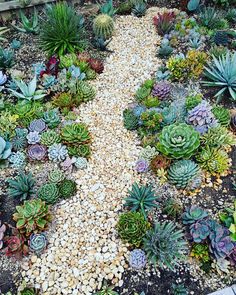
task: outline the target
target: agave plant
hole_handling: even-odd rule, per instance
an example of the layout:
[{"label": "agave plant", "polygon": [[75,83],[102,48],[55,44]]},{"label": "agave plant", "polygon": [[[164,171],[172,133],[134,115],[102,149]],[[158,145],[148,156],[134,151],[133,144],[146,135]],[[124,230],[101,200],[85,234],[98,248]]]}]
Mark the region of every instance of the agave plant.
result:
[{"label": "agave plant", "polygon": [[31,19],[27,18],[25,14],[21,11],[20,10],[21,25],[20,27],[16,26],[14,26],[18,31],[26,33],[30,33],[37,34],[39,31],[38,16],[36,8],[34,8],[34,13]]},{"label": "agave plant", "polygon": [[222,98],[223,92],[224,94],[227,90],[231,96],[232,100],[236,101],[236,52],[234,53],[227,52],[226,55],[220,56],[217,58],[213,56],[213,60],[208,65],[208,67],[205,67],[205,75],[207,79],[208,77],[208,81],[204,81],[202,82],[204,86],[215,87],[217,87],[221,89],[216,93],[215,97],[217,97],[218,101]]},{"label": "agave plant", "polygon": [[1,137],[0,138],[0,161],[3,160],[7,159],[10,156],[11,152],[11,143],[6,141]]},{"label": "agave plant", "polygon": [[17,86],[21,92],[18,92],[12,89],[8,88],[9,91],[17,98],[29,101],[33,100],[37,100],[41,99],[46,96],[46,94],[44,90],[36,90],[37,86],[37,79],[35,75],[34,78],[30,81],[28,85],[24,82],[22,80],[20,81],[15,80],[15,82]]},{"label": "agave plant", "polygon": [[100,6],[100,13],[102,14],[106,14],[110,16],[110,17],[114,17],[115,13],[116,15],[117,9],[114,8],[113,4],[113,0],[107,0],[106,3]]},{"label": "agave plant", "polygon": [[173,27],[174,26],[175,14],[174,12],[165,12],[162,14],[159,13],[159,14],[153,18],[154,25],[155,25],[159,34],[162,35],[169,33],[170,31]]}]

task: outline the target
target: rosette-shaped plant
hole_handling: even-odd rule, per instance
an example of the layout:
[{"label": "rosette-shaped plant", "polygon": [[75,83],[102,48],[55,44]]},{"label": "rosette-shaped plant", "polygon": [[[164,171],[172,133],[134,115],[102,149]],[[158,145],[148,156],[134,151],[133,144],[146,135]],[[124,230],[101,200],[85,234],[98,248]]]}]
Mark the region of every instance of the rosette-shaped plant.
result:
[{"label": "rosette-shaped plant", "polygon": [[15,136],[12,140],[12,147],[14,151],[19,151],[24,149],[27,145],[27,141],[26,136]]},{"label": "rosette-shaped plant", "polygon": [[71,145],[67,147],[68,149],[68,154],[71,156],[73,156],[78,157],[76,156],[88,158],[89,157],[91,152],[90,147],[88,144],[83,144],[81,145]]},{"label": "rosette-shaped plant", "polygon": [[44,145],[48,147],[54,145],[52,144],[56,144],[60,143],[61,139],[60,135],[56,132],[53,130],[49,130],[47,131],[42,133],[40,142]]},{"label": "rosette-shaped plant", "polygon": [[148,260],[155,266],[160,266],[161,268],[166,267],[173,270],[174,266],[179,264],[177,263],[184,259],[184,254],[187,250],[187,244],[184,238],[184,234],[182,230],[178,230],[175,224],[171,222],[165,222],[161,223],[157,222],[152,230],[148,231],[144,240],[144,249],[147,255]]},{"label": "rosette-shaped plant", "polygon": [[45,234],[41,233],[37,234],[31,234],[30,237],[29,242],[29,246],[30,250],[38,255],[43,252],[47,245],[47,239]]},{"label": "rosette-shaped plant", "polygon": [[55,184],[59,183],[64,180],[65,176],[65,175],[63,171],[57,168],[51,171],[50,172],[48,175],[48,180],[52,183],[57,183]]},{"label": "rosette-shaped plant", "polygon": [[68,155],[68,151],[66,146],[61,144],[62,143],[57,144],[55,143],[49,147],[48,150],[48,156],[51,161],[56,162],[61,162],[65,160]]},{"label": "rosette-shaped plant", "polygon": [[130,252],[129,263],[129,265],[133,268],[138,270],[144,268],[146,264],[147,260],[146,261],[146,256],[144,251],[140,249],[134,249],[134,250]]},{"label": "rosette-shaped plant", "polygon": [[106,39],[109,39],[112,35],[114,28],[114,22],[112,18],[109,15],[105,14],[100,14],[94,19],[93,24],[93,30],[96,36],[99,37]]},{"label": "rosette-shaped plant", "polygon": [[139,173],[143,173],[147,172],[149,167],[149,163],[145,160],[144,159],[140,159],[136,162],[135,167],[136,171]]},{"label": "rosette-shaped plant", "polygon": [[170,125],[163,128],[159,138],[158,150],[166,156],[170,158],[180,159],[184,158],[188,159],[195,153],[198,148],[200,144],[199,136],[198,132],[195,131],[193,127],[188,125],[184,123],[176,123],[171,125]]},{"label": "rosette-shaped plant", "polygon": [[77,169],[86,169],[88,164],[88,162],[86,158],[82,157],[77,157],[75,162],[74,164]]},{"label": "rosette-shaped plant", "polygon": [[14,235],[6,237],[5,241],[6,243],[6,256],[10,257],[14,257],[20,259],[22,256],[27,254],[28,252],[28,248],[25,244],[25,238],[21,235],[20,235],[18,231],[14,230]]},{"label": "rosette-shaped plant", "polygon": [[44,121],[41,119],[36,119],[32,121],[29,126],[29,130],[32,132],[36,131],[37,132],[39,133],[45,130],[46,129],[46,125]]},{"label": "rosette-shaped plant", "polygon": [[40,134],[36,131],[32,131],[34,132],[29,132],[27,136],[28,143],[31,144],[35,144],[40,142],[40,138],[41,138]]},{"label": "rosette-shaped plant", "polygon": [[161,113],[158,112],[154,110],[146,110],[148,111],[144,111],[141,115],[141,118],[143,127],[142,129],[146,132],[154,133],[160,130],[161,123],[162,121],[162,117]]},{"label": "rosette-shaped plant", "polygon": [[57,184],[53,183],[46,183],[42,185],[41,185],[39,189],[38,190],[37,194],[40,199],[44,201],[48,204],[54,204],[56,203],[60,196],[59,188],[58,188]]},{"label": "rosette-shaped plant", "polygon": [[88,61],[91,68],[92,69],[97,73],[100,74],[103,72],[104,68],[103,62],[101,60],[93,58],[90,58],[89,61]]},{"label": "rosette-shaped plant", "polygon": [[152,91],[152,95],[159,98],[160,100],[164,100],[169,94],[171,89],[171,87],[169,83],[164,81],[162,81],[154,85],[154,87]]},{"label": "rosette-shaped plant", "polygon": [[44,112],[43,117],[44,122],[46,123],[48,127],[52,129],[57,127],[60,124],[61,120],[59,116],[59,113],[57,109],[54,109]]},{"label": "rosette-shaped plant", "polygon": [[210,234],[211,230],[210,224],[209,224],[208,220],[202,219],[204,220],[200,220],[190,226],[190,233],[195,243],[200,243],[206,239]]},{"label": "rosette-shaped plant", "polygon": [[57,107],[62,110],[70,110],[75,104],[74,100],[72,96],[69,92],[62,92],[54,97],[52,103]]},{"label": "rosette-shaped plant", "polygon": [[177,187],[182,189],[186,188],[192,179],[199,173],[200,169],[200,167],[196,163],[191,160],[179,160],[170,166],[168,170],[168,178],[169,182]]},{"label": "rosette-shaped plant", "polygon": [[156,173],[157,173],[158,170],[163,168],[163,169],[167,168],[170,164],[171,161],[165,157],[161,155],[158,155],[154,157],[151,161],[150,166],[153,172]]},{"label": "rosette-shaped plant", "polygon": [[207,262],[211,260],[210,259],[209,246],[206,244],[201,244],[198,243],[194,244],[191,250],[190,256],[198,259],[203,262]]},{"label": "rosette-shaped plant", "polygon": [[24,234],[28,236],[33,232],[35,233],[46,229],[47,225],[51,220],[51,216],[49,211],[49,207],[42,200],[38,199],[31,199],[33,200],[24,201],[24,204],[20,206],[16,206],[16,213],[13,214],[13,220],[16,221],[16,226],[20,233]]},{"label": "rosette-shaped plant", "polygon": [[147,231],[150,227],[149,221],[148,223],[145,218],[141,213],[137,212],[128,212],[120,215],[119,220],[117,226],[118,233],[122,240],[126,242],[127,242],[133,246],[139,247],[142,243],[144,237]]},{"label": "rosette-shaped plant", "polygon": [[212,112],[217,120],[220,124],[220,125],[225,127],[229,126],[230,122],[230,114],[229,110],[224,107],[220,106],[215,106],[212,108]]},{"label": "rosette-shaped plant", "polygon": [[32,145],[28,147],[28,152],[27,150],[28,156],[30,159],[31,160],[36,160],[40,161],[44,159],[45,159],[46,155],[46,149],[43,145],[37,144],[33,145]]},{"label": "rosette-shaped plant", "polygon": [[6,141],[1,137],[0,138],[0,160],[4,160],[8,158],[10,156],[11,152],[11,147],[12,149],[11,143]]},{"label": "rosette-shaped plant", "polygon": [[133,111],[134,110],[129,109],[125,109],[123,112],[123,119],[124,127],[128,130],[136,130],[139,126],[139,120],[138,116],[135,115]]},{"label": "rosette-shaped plant", "polygon": [[79,103],[82,102],[87,102],[93,99],[95,99],[94,98],[96,94],[95,89],[85,81],[78,81],[76,87],[77,92],[75,96],[75,101]]},{"label": "rosette-shaped plant", "polygon": [[64,179],[59,185],[59,190],[61,197],[65,198],[66,199],[71,197],[75,194],[77,190],[77,186],[75,181],[68,179]]},{"label": "rosette-shaped plant", "polygon": [[183,222],[185,224],[192,224],[205,218],[208,216],[208,213],[204,210],[197,206],[194,205],[186,209],[182,216]]},{"label": "rosette-shaped plant", "polygon": [[140,156],[141,158],[147,160],[145,161],[151,162],[159,153],[156,149],[155,147],[147,146],[141,151]]},{"label": "rosette-shaped plant", "polygon": [[70,125],[66,125],[66,126],[62,128],[61,133],[62,140],[69,144],[83,144],[89,142],[91,138],[87,127],[85,124],[79,123],[74,123]]},{"label": "rosette-shaped plant", "polygon": [[26,164],[26,157],[25,153],[21,152],[17,151],[19,152],[13,153],[12,153],[8,159],[8,160],[10,163],[12,168],[19,169],[23,169]]},{"label": "rosette-shaped plant", "polygon": [[215,117],[211,110],[211,106],[205,101],[203,101],[203,102],[197,105],[196,107],[189,111],[187,120],[189,124],[193,125],[195,129],[196,130],[201,134],[202,134],[206,133],[209,129],[217,126],[218,124],[218,122]]}]

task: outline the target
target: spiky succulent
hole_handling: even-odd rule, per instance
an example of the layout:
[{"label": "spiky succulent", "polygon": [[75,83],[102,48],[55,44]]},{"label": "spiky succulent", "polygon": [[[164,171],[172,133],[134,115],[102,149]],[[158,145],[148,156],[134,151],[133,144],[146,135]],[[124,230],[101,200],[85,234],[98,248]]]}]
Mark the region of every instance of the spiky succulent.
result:
[{"label": "spiky succulent", "polygon": [[169,94],[171,89],[171,87],[169,83],[164,81],[161,81],[154,85],[154,87],[152,91],[152,95],[157,97],[161,100],[165,99]]},{"label": "spiky succulent", "polygon": [[158,198],[153,190],[152,186],[146,185],[140,186],[136,183],[135,182],[132,186],[132,190],[128,190],[129,194],[127,198],[124,200],[126,201],[125,206],[130,207],[131,212],[132,211],[139,211],[139,209],[146,219],[148,215],[145,213],[153,208],[157,207],[157,205],[155,202]]},{"label": "spiky succulent", "polygon": [[198,221],[202,220],[208,216],[208,213],[204,210],[201,208],[197,206],[193,205],[193,206],[187,208],[185,212],[184,212],[182,216],[183,222],[185,224],[192,224]]},{"label": "spiky succulent", "polygon": [[53,110],[46,111],[43,115],[43,119],[45,123],[46,123],[49,128],[53,129],[55,128],[60,124],[61,120],[59,116],[59,113],[57,109],[51,109]]},{"label": "spiky succulent", "polygon": [[79,123],[74,123],[70,125],[66,125],[66,126],[62,128],[61,133],[62,140],[66,142],[66,143],[75,144],[84,144],[90,141],[91,138],[87,127],[85,124]]},{"label": "spiky succulent", "polygon": [[200,144],[199,136],[198,132],[195,131],[193,127],[188,125],[184,123],[176,123],[171,125],[170,125],[163,128],[161,133],[159,137],[159,142],[157,147],[159,151],[168,157],[177,159],[184,158],[188,159],[195,153],[198,148]]},{"label": "spiky succulent", "polygon": [[223,31],[216,31],[214,37],[214,41],[216,45],[220,45],[227,46],[229,42],[230,38],[229,40],[229,36],[227,32],[222,30]]},{"label": "spiky succulent", "polygon": [[192,237],[194,242],[199,243],[200,243],[207,239],[207,238],[210,234],[211,230],[210,223],[208,220],[203,219],[196,222],[190,226],[190,233]]},{"label": "spiky succulent", "polygon": [[26,157],[25,153],[18,151],[17,152],[13,152],[8,159],[9,162],[12,168],[19,169],[23,169],[26,164]]},{"label": "spiky succulent", "polygon": [[33,177],[32,173],[26,174],[22,172],[14,179],[7,179],[9,187],[8,188],[8,195],[9,193],[10,197],[19,198],[20,201],[25,200],[34,195],[35,193],[35,187],[34,189],[35,184],[35,180]]},{"label": "spiky succulent", "polygon": [[41,119],[36,119],[32,121],[29,126],[29,130],[32,132],[36,132],[35,131],[39,133],[40,133],[46,129],[46,125],[45,122]]},{"label": "spiky succulent", "polygon": [[19,231],[27,236],[29,236],[33,231],[34,233],[45,230],[49,221],[51,221],[51,216],[49,211],[49,207],[43,201],[39,199],[31,199],[33,200],[24,201],[24,204],[20,206],[16,206],[16,213],[13,214],[13,220],[16,221],[16,226]]},{"label": "spiky succulent", "polygon": [[173,12],[165,12],[161,14],[159,12],[158,15],[153,18],[154,25],[156,26],[159,35],[164,35],[170,32],[174,25],[175,13]]},{"label": "spiky succulent", "polygon": [[66,199],[71,197],[75,194],[77,190],[77,186],[75,181],[68,179],[64,179],[59,185],[59,189],[61,197]]},{"label": "spiky succulent", "polygon": [[189,124],[193,125],[196,131],[197,131],[201,134],[202,134],[206,133],[209,129],[217,126],[218,124],[218,122],[215,117],[211,110],[211,106],[205,101],[203,101],[203,102],[197,105],[196,107],[189,111],[187,120]]},{"label": "spiky succulent", "polygon": [[179,231],[174,223],[166,221],[162,223],[155,223],[154,228],[147,232],[146,236],[144,239],[144,249],[147,255],[149,262],[155,266],[159,265],[158,266],[162,268],[166,267],[173,270],[175,266],[179,264],[180,261],[184,259],[184,254],[187,249],[187,244],[184,238],[184,234],[181,229]]},{"label": "spiky succulent", "polygon": [[62,143],[55,143],[49,147],[48,150],[48,156],[51,161],[56,162],[61,162],[65,160],[68,155],[68,151],[66,146],[61,144]]},{"label": "spiky succulent", "polygon": [[94,99],[96,93],[94,88],[85,81],[78,81],[76,87],[77,92],[75,97],[75,101],[79,103],[82,102],[87,102],[93,99]]},{"label": "spiky succulent", "polygon": [[142,244],[143,239],[147,231],[150,227],[150,224],[146,220],[142,214],[138,212],[126,212],[128,213],[124,213],[119,216],[119,220],[117,226],[118,233],[122,240],[129,243],[130,245],[138,247]]},{"label": "spiky succulent", "polygon": [[177,188],[181,188],[183,189],[187,187],[192,179],[196,176],[197,176],[200,171],[200,168],[198,164],[191,160],[179,160],[170,166],[168,170],[168,179],[170,183],[175,185]]},{"label": "spiky succulent", "polygon": [[30,250],[38,255],[42,253],[46,247],[47,245],[47,239],[45,234],[44,233],[34,234],[34,233],[30,235],[29,244],[29,248]]},{"label": "spiky succulent", "polygon": [[41,138],[40,134],[36,131],[32,131],[34,132],[29,132],[26,138],[27,138],[28,142],[28,144],[35,144],[40,142],[40,138]]},{"label": "spiky succulent", "polygon": [[123,113],[123,119],[124,127],[128,130],[136,130],[138,128],[139,124],[139,118],[134,114],[133,110],[129,109],[125,109]]},{"label": "spiky succulent", "polygon": [[196,107],[198,105],[202,102],[202,94],[197,94],[193,95],[190,95],[186,97],[185,105],[187,110],[189,111]]},{"label": "spiky succulent", "polygon": [[41,185],[39,189],[38,190],[37,194],[39,198],[40,199],[44,201],[48,204],[52,204],[56,203],[60,196],[60,192],[58,187],[57,184],[53,183],[44,183],[46,184]]},{"label": "spiky succulent", "polygon": [[11,152],[12,146],[10,142],[6,141],[0,136],[0,161],[3,160],[7,159],[11,154]]},{"label": "spiky succulent", "polygon": [[26,137],[20,136],[15,136],[12,140],[12,146],[13,150],[18,151],[23,150],[27,145],[27,141]]},{"label": "spiky succulent", "polygon": [[47,152],[46,148],[42,145],[38,144],[35,144],[30,146],[29,145],[27,153],[30,160],[35,160],[42,161],[46,156],[46,152]]},{"label": "spiky succulent", "polygon": [[94,19],[93,24],[93,30],[96,36],[101,38],[108,39],[112,36],[114,29],[114,23],[113,19],[109,16],[105,14],[100,14]]},{"label": "spiky succulent", "polygon": [[88,62],[89,62],[89,65],[93,71],[94,70],[96,73],[100,74],[102,73],[104,69],[104,65],[102,61],[98,59],[90,58]]},{"label": "spiky succulent", "polygon": [[20,295],[36,295],[37,293],[36,289],[31,287],[27,287],[27,285],[21,292],[20,290]]},{"label": "spiky succulent", "polygon": [[64,180],[65,176],[64,172],[61,170],[57,168],[53,169],[55,170],[50,171],[49,175],[48,173],[48,178],[49,182],[53,183],[57,183],[55,184],[59,183]]},{"label": "spiky succulent", "polygon": [[138,0],[140,1],[134,1],[134,6],[132,10],[132,13],[138,17],[141,17],[145,15],[147,8],[147,4],[142,0]]},{"label": "spiky succulent", "polygon": [[48,147],[53,146],[51,145],[56,144],[60,143],[61,139],[60,134],[59,135],[56,131],[52,130],[48,130],[48,131],[42,133],[40,141],[41,143],[42,144]]},{"label": "spiky succulent", "polygon": [[134,249],[134,250],[130,252],[129,263],[130,266],[135,269],[140,270],[138,269],[143,269],[145,266],[147,261],[146,260],[146,256],[144,251],[140,249]]},{"label": "spiky succulent", "polygon": [[180,215],[180,214],[182,210],[181,204],[179,202],[172,198],[171,198],[167,199],[167,200],[164,205],[163,212],[169,216],[175,218]]},{"label": "spiky succulent", "polygon": [[230,122],[230,114],[229,110],[224,107],[220,106],[215,106],[212,108],[212,112],[217,120],[220,124],[220,125],[225,127],[229,126]]},{"label": "spiky succulent", "polygon": [[77,169],[86,169],[88,164],[88,162],[86,158],[82,157],[77,157],[75,162],[74,164]]}]

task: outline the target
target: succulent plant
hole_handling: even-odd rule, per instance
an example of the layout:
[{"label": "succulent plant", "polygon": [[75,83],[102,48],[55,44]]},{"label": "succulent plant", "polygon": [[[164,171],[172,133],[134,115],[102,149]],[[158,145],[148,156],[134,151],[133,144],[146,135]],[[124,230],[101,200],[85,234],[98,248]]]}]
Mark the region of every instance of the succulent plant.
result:
[{"label": "succulent plant", "polygon": [[55,85],[58,82],[55,76],[44,74],[42,80],[42,86],[46,89],[48,89]]},{"label": "succulent plant", "polygon": [[170,43],[168,39],[163,39],[157,53],[158,56],[162,58],[166,58],[170,56],[172,53],[174,49],[170,46]]},{"label": "succulent plant", "polygon": [[11,167],[19,170],[23,169],[26,164],[26,157],[25,153],[18,151],[17,152],[13,152],[8,159],[8,160],[11,165]]},{"label": "succulent plant", "polygon": [[140,249],[135,249],[130,252],[129,261],[129,266],[137,270],[143,269],[145,266],[147,261],[146,260],[146,256],[144,251]]},{"label": "succulent plant", "polygon": [[147,8],[147,4],[142,0],[137,0],[139,1],[134,1],[134,6],[132,10],[132,12],[135,16],[140,17],[144,16],[146,12]]},{"label": "succulent plant", "polygon": [[15,63],[14,60],[14,52],[11,50],[5,49],[0,46],[0,69],[4,69],[11,68],[14,64]]},{"label": "succulent plant", "polygon": [[176,226],[173,222],[166,222],[161,223],[155,223],[154,228],[147,232],[146,236],[144,239],[144,251],[146,252],[149,262],[155,266],[157,265],[162,268],[166,267],[172,270],[180,261],[184,259],[184,254],[187,249],[187,244],[184,238],[184,234],[182,230],[178,230]]},{"label": "succulent plant", "polygon": [[[175,295],[188,295],[187,289],[185,288],[184,284],[172,284],[172,294]],[[191,1],[193,0],[189,0]]]},{"label": "succulent plant", "polygon": [[35,289],[31,287],[27,287],[27,286],[22,290],[20,291],[20,295],[37,295],[38,293],[39,292],[35,291]]},{"label": "succulent plant", "polygon": [[140,186],[136,183],[135,182],[132,186],[132,190],[128,190],[129,194],[127,198],[124,200],[126,201],[125,206],[129,207],[131,211],[141,211],[141,212],[146,219],[148,215],[145,213],[153,208],[157,207],[157,205],[155,202],[158,198],[153,190],[151,186],[147,185]]},{"label": "succulent plant", "polygon": [[36,132],[40,133],[44,131],[46,129],[46,125],[44,121],[41,119],[36,119],[32,121],[29,126],[29,130],[32,132],[36,131]]},{"label": "succulent plant", "polygon": [[13,214],[13,220],[16,221],[16,226],[20,233],[24,234],[27,236],[34,232],[34,233],[45,230],[45,229],[47,225],[51,220],[51,216],[49,212],[49,207],[42,200],[38,199],[31,199],[33,200],[24,201],[24,204],[20,206],[16,206],[16,213]]},{"label": "succulent plant", "polygon": [[136,130],[138,128],[139,124],[139,118],[134,114],[133,110],[129,109],[125,109],[123,113],[123,119],[124,127],[128,130]]},{"label": "succulent plant", "polygon": [[147,172],[149,167],[149,163],[145,160],[144,159],[140,159],[136,162],[135,167],[136,171],[139,173],[143,173]]},{"label": "succulent plant", "polygon": [[78,102],[87,102],[93,99],[94,99],[96,93],[94,88],[91,86],[85,81],[79,81],[78,80],[76,89],[77,91],[75,101]]},{"label": "succulent plant", "polygon": [[187,208],[183,215],[182,214],[183,223],[186,224],[192,224],[198,221],[202,220],[208,216],[208,213],[204,210],[201,208],[197,206],[193,205],[193,206]]},{"label": "succulent plant", "polygon": [[160,130],[162,119],[162,115],[159,110],[160,109],[156,110],[153,108],[150,109],[145,111],[141,114],[141,116],[142,128],[139,130],[143,130],[146,133],[154,133]]},{"label": "succulent plant", "polygon": [[62,92],[54,97],[52,103],[53,101],[53,105],[54,105],[60,109],[62,110],[66,109],[68,110],[72,108],[75,104],[74,100],[72,96],[69,92]]},{"label": "succulent plant", "polygon": [[53,183],[57,183],[55,184],[59,183],[64,180],[65,176],[64,172],[61,170],[57,168],[53,169],[55,170],[50,171],[49,175],[48,173],[48,178],[49,182]]},{"label": "succulent plant", "polygon": [[0,161],[3,160],[7,159],[11,154],[11,152],[12,146],[10,142],[4,140],[3,137],[0,136]]},{"label": "succulent plant", "polygon": [[5,239],[6,245],[6,256],[11,257],[20,258],[25,255],[28,254],[28,248],[25,244],[25,239],[18,231],[14,230],[14,235],[6,237]]},{"label": "succulent plant", "polygon": [[47,245],[47,239],[45,234],[44,233],[34,234],[34,233],[30,235],[29,244],[29,248],[30,250],[38,255],[42,253],[46,247]]},{"label": "succulent plant", "polygon": [[42,144],[48,147],[52,146],[54,144],[59,144],[61,140],[60,134],[59,134],[53,130],[49,130],[47,131],[42,133],[40,141],[41,143]]},{"label": "succulent plant", "polygon": [[155,173],[160,169],[165,169],[169,166],[171,161],[165,157],[161,155],[158,155],[154,157],[150,163],[151,170]]},{"label": "succulent plant", "polygon": [[31,19],[27,18],[23,11],[21,9],[20,11],[21,25],[22,26],[18,27],[14,25],[13,25],[17,30],[24,33],[28,33],[37,34],[39,30],[38,14],[36,9],[34,6],[34,13]]},{"label": "succulent plant", "polygon": [[158,15],[153,18],[154,25],[156,26],[158,33],[158,34],[163,36],[165,34],[169,33],[173,27],[174,25],[175,13],[173,12],[165,12],[161,14],[159,12]]},{"label": "succulent plant", "polygon": [[184,158],[188,159],[195,153],[198,148],[200,144],[199,135],[193,128],[193,127],[188,125],[184,123],[177,123],[170,125],[163,128],[161,133],[159,137],[159,143],[157,147],[159,151],[168,157],[177,159]]},{"label": "succulent plant", "polygon": [[97,77],[97,73],[92,69],[88,69],[86,72],[86,79],[89,80],[93,80]]},{"label": "succulent plant", "polygon": [[212,108],[212,112],[217,120],[220,124],[220,125],[225,127],[229,126],[230,122],[230,114],[229,110],[224,107],[220,106],[215,106]]},{"label": "succulent plant", "polygon": [[66,125],[66,126],[62,128],[61,133],[62,140],[66,142],[66,143],[75,144],[84,144],[90,141],[91,138],[87,127],[85,124],[79,123],[74,123],[70,125]]},{"label": "succulent plant", "polygon": [[138,102],[143,102],[151,93],[151,89],[144,86],[140,86],[142,87],[139,87],[135,94],[135,96]]},{"label": "succulent plant", "polygon": [[190,226],[190,233],[192,237],[194,242],[199,243],[203,242],[205,240],[209,237],[211,231],[210,224],[208,221],[208,220],[203,219],[196,222]]},{"label": "succulent plant", "polygon": [[1,70],[0,72],[0,86],[4,85],[7,81],[7,77],[6,74],[4,74]]},{"label": "succulent plant", "polygon": [[9,193],[10,197],[19,198],[20,201],[28,199],[28,198],[33,196],[35,194],[35,190],[34,188],[35,184],[35,180],[33,177],[32,173],[26,174],[22,172],[14,179],[8,179],[7,181],[9,186],[8,189],[8,195]]},{"label": "succulent plant", "polygon": [[230,41],[229,36],[227,32],[222,30],[223,31],[216,31],[215,35],[214,36],[214,41],[216,45],[221,45],[225,46],[228,45],[229,41]]},{"label": "succulent plant", "polygon": [[29,132],[27,136],[28,144],[35,144],[40,142],[40,138],[41,138],[40,134],[36,131],[32,131],[34,132]]},{"label": "succulent plant", "polygon": [[3,240],[6,229],[6,225],[1,223],[1,219],[0,222],[0,251],[2,249],[3,245]]},{"label": "succulent plant", "polygon": [[61,162],[66,159],[67,155],[68,155],[68,151],[66,147],[60,143],[58,144],[55,143],[49,147],[48,152],[48,156],[51,161],[57,162]]},{"label": "succulent plant", "polygon": [[146,220],[142,214],[138,212],[126,212],[128,213],[123,213],[119,216],[119,220],[117,226],[118,233],[122,240],[129,243],[130,245],[138,247],[142,244],[143,239],[147,231],[150,227],[150,225]]},{"label": "succulent plant", "polygon": [[177,218],[180,214],[182,210],[181,204],[179,202],[172,198],[171,198],[167,199],[167,200],[164,205],[163,212],[169,216],[175,218]]},{"label": "succulent plant", "polygon": [[187,110],[189,111],[196,107],[198,105],[202,102],[202,94],[198,94],[194,95],[190,95],[186,97],[185,105]]},{"label": "succulent plant", "polygon": [[113,290],[115,286],[108,286],[108,285],[107,281],[104,281],[103,285],[101,290],[95,293],[94,295],[120,295],[115,291]]},{"label": "succulent plant", "polygon": [[28,148],[28,149],[27,153],[30,160],[36,160],[40,161],[44,159],[46,156],[46,152],[47,152],[46,148],[43,145],[37,144],[33,145],[30,145]]},{"label": "succulent plant", "polygon": [[233,129],[234,130],[236,130],[236,113],[232,113],[231,116],[231,121],[230,122]]},{"label": "succulent plant", "polygon": [[198,259],[202,262],[204,263],[210,261],[209,246],[206,244],[194,243],[191,250],[190,256],[194,257]]},{"label": "succulent plant", "polygon": [[45,123],[46,123],[49,128],[53,129],[55,128],[60,124],[61,120],[59,116],[59,114],[58,109],[51,109],[53,110],[46,111],[43,115],[43,119]]},{"label": "succulent plant", "polygon": [[59,198],[60,196],[59,188],[58,188],[57,184],[53,183],[46,183],[42,185],[41,185],[39,189],[38,190],[37,194],[38,198],[46,202],[46,204],[55,204]]},{"label": "succulent plant", "polygon": [[77,157],[75,162],[74,164],[77,169],[86,169],[88,164],[88,162],[86,158],[84,157]]},{"label": "succulent plant", "polygon": [[24,149],[24,147],[25,149],[27,145],[27,141],[26,137],[22,136],[18,136],[16,135],[12,140],[12,149],[16,151],[20,151]]},{"label": "succulent plant", "polygon": [[20,49],[21,46],[21,42],[19,40],[15,39],[13,39],[10,45],[12,49],[16,50]]},{"label": "succulent plant", "polygon": [[109,16],[105,14],[100,14],[94,19],[93,24],[93,28],[94,34],[98,37],[106,39],[109,39],[112,35],[114,28],[114,23],[113,19]]},{"label": "succulent plant", "polygon": [[77,190],[77,186],[75,181],[68,179],[64,179],[59,185],[59,189],[61,197],[65,198],[66,199],[71,197],[75,194]]},{"label": "succulent plant", "polygon": [[147,146],[144,148],[143,148],[140,154],[140,157],[148,162],[151,162],[152,159],[156,157],[159,153],[156,149],[155,147]]},{"label": "succulent plant", "polygon": [[154,85],[154,87],[152,91],[152,95],[157,97],[161,100],[165,99],[170,93],[171,87],[169,83],[164,81],[161,81]]},{"label": "succulent plant", "polygon": [[91,68],[92,69],[97,73],[100,74],[102,73],[104,69],[104,65],[102,61],[98,59],[91,58],[88,60],[89,64],[89,65]]},{"label": "succulent plant", "polygon": [[170,183],[175,185],[178,189],[179,188],[183,189],[187,187],[192,179],[200,172],[200,167],[194,161],[190,160],[179,160],[171,165],[168,170],[168,179]]}]

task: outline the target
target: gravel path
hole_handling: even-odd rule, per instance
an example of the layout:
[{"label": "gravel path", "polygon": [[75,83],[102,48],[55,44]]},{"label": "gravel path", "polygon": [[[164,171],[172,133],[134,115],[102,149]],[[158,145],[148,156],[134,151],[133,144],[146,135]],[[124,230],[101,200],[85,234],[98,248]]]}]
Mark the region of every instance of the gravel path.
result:
[{"label": "gravel path", "polygon": [[126,196],[127,188],[130,188],[132,183],[139,180],[139,176],[132,170],[139,153],[138,140],[135,134],[124,129],[122,119],[122,113],[129,103],[133,101],[133,96],[140,83],[149,77],[158,67],[158,60],[155,56],[156,52],[156,45],[159,39],[152,24],[152,18],[160,9],[152,7],[142,19],[131,16],[119,17],[116,21],[116,29],[115,34],[109,46],[114,52],[107,59],[104,73],[100,75],[97,80],[92,82],[97,91],[96,100],[80,107],[80,118],[89,125],[93,138],[93,150],[88,169],[77,173],[78,193],[73,199],[60,203],[54,211],[55,226],[52,230],[49,247],[40,259],[34,256],[22,263],[23,275],[27,281],[41,287],[44,295],[65,294],[91,294],[95,289],[100,288],[104,278],[111,280],[120,287],[123,283],[121,277],[126,265],[124,256],[128,249],[119,241],[115,228],[119,212],[122,205],[122,199]]}]

